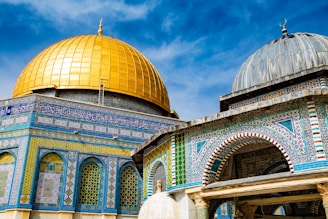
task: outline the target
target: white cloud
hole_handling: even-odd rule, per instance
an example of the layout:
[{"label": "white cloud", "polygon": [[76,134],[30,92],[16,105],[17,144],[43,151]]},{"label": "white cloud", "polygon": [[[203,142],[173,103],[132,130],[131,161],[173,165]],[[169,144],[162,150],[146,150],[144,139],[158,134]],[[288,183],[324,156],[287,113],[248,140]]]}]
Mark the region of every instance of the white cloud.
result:
[{"label": "white cloud", "polygon": [[[158,47],[154,47],[143,50],[143,52],[151,61],[155,66],[163,78],[167,87],[169,93],[172,109],[176,110],[182,119],[187,120],[194,119],[219,112],[219,96],[230,92],[233,80],[240,66],[239,62],[244,61],[239,59],[240,55],[240,50],[236,49],[228,52],[224,51],[214,54],[208,54],[208,49],[205,42],[210,37],[205,37],[192,42],[184,41],[179,37],[169,42],[164,42]],[[199,59],[205,52],[207,59]],[[205,90],[210,90],[210,93],[206,93]]]},{"label": "white cloud", "polygon": [[151,57],[153,61],[158,62],[163,62],[174,59],[179,56],[184,55],[187,53],[185,52],[190,52],[194,53],[195,51],[195,46],[198,42],[190,42],[182,41],[180,37],[178,37],[172,41],[168,43],[166,42],[162,42],[162,46],[154,48],[148,48],[142,51],[146,55],[146,57]]},{"label": "white cloud", "polygon": [[174,13],[169,13],[163,20],[161,27],[163,31],[168,32],[166,33],[170,33],[172,28],[173,28],[175,23],[176,23],[179,18],[179,17],[173,14]]},{"label": "white cloud", "polygon": [[147,14],[151,11],[157,6],[158,2],[153,0],[145,1],[144,3],[137,5],[130,5],[121,0],[117,1],[87,0],[69,0],[71,1],[63,0],[54,0],[56,1],[42,0],[38,1],[32,0],[4,0],[1,2],[16,5],[20,4],[24,4],[31,8],[36,13],[41,16],[57,24],[67,23],[71,20],[79,20],[83,23],[88,23],[90,19],[89,15],[93,15],[97,14],[101,17],[108,16],[115,21],[124,21],[131,20],[142,19],[146,18]]}]

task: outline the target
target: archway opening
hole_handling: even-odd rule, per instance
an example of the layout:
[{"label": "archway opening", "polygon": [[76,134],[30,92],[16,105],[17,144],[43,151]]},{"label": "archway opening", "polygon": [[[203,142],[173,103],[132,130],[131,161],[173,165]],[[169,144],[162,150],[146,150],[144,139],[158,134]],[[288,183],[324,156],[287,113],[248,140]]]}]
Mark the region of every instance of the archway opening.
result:
[{"label": "archway opening", "polygon": [[263,141],[264,142],[251,143],[247,145],[242,147],[233,153],[225,163],[222,167],[221,175],[220,173],[219,177],[219,181],[244,178],[256,176],[265,175],[283,172],[289,172],[289,168],[286,159],[282,154],[280,150],[275,146],[267,142]]},{"label": "archway opening", "polygon": [[[282,148],[273,141],[262,138],[248,136],[241,138],[235,138],[215,152],[210,163],[213,165],[208,168],[208,179],[209,184],[205,187],[205,191],[212,192],[213,196],[209,209],[209,218],[214,219],[223,201],[231,204],[236,208],[235,215],[227,215],[227,218],[240,217],[269,218],[275,216],[278,210],[284,210],[280,217],[296,217],[305,216],[313,218],[322,218],[325,214],[322,204],[321,198],[315,186],[304,188],[295,184],[294,188],[283,189],[283,183],[271,190],[264,190],[268,184],[276,185],[275,183],[283,179],[281,182],[287,182],[292,174],[288,160],[288,156]],[[237,194],[232,192],[228,194],[231,188],[241,188],[245,189]],[[250,188],[257,188],[251,192]],[[218,193],[214,194],[213,189]],[[222,197],[221,200],[215,197]],[[221,192],[226,189],[226,193]],[[225,194],[219,196],[217,194]]]}]

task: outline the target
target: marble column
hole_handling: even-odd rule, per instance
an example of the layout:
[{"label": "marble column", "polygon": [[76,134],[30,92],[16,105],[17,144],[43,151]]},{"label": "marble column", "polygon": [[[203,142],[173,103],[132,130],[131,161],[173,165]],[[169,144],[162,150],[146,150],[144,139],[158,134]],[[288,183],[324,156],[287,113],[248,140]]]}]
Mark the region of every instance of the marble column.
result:
[{"label": "marble column", "polygon": [[194,201],[196,209],[197,219],[208,219],[208,214],[209,202],[202,197],[201,196],[200,194],[194,194],[192,198]]},{"label": "marble column", "polygon": [[324,210],[325,208],[326,219],[328,219],[328,184],[327,182],[325,183],[318,183],[317,185],[317,189],[320,194],[322,198],[323,204]]}]

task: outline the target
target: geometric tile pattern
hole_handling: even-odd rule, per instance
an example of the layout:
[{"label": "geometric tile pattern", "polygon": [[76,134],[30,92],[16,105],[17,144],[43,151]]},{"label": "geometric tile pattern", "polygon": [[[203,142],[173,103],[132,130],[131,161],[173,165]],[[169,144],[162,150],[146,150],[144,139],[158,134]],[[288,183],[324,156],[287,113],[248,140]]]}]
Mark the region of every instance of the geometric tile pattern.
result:
[{"label": "geometric tile pattern", "polygon": [[60,203],[60,197],[61,197],[64,168],[64,163],[61,158],[58,154],[52,152],[47,154],[40,160],[39,169],[39,173],[36,190],[35,201],[35,206],[55,206],[59,207]]},{"label": "geometric tile pattern", "polygon": [[113,158],[109,160],[108,173],[108,178],[107,195],[107,207],[109,208],[113,208],[115,207],[115,203],[116,183],[117,162],[116,159]]},{"label": "geometric tile pattern", "polygon": [[[171,167],[172,186],[176,186],[176,169],[177,171],[176,164],[176,152],[175,135],[171,135],[170,145],[171,149],[170,148],[171,154]],[[183,146],[184,148],[184,145]]]},{"label": "geometric tile pattern", "polygon": [[156,193],[157,189],[157,180],[160,180],[161,182],[161,191],[166,191],[166,172],[165,168],[161,159],[156,159],[152,166],[148,176],[147,178],[147,182],[144,182],[144,185],[147,185],[147,192],[146,190],[147,196],[144,197],[148,197]]},{"label": "geometric tile pattern", "polygon": [[64,205],[68,206],[72,206],[73,204],[74,193],[76,174],[76,169],[77,161],[76,156],[77,158],[77,152],[75,152],[71,151],[70,153],[69,151],[69,157],[67,165],[66,181],[64,199]]},{"label": "geometric tile pattern", "polygon": [[[246,139],[245,143],[246,142],[256,142],[256,140],[261,141],[263,140],[277,147],[285,158],[288,164],[290,172],[293,173],[294,169],[293,165],[289,156],[282,146],[277,142],[275,140],[268,137],[262,134],[254,133],[241,133],[234,136],[230,137],[217,147],[209,158],[204,170],[203,177],[203,185],[207,185],[211,183],[219,180],[220,176],[222,170],[224,165],[229,158],[233,152],[237,151],[240,148],[244,146],[244,143],[239,143]],[[216,171],[212,171],[212,167],[219,158],[220,162],[219,166]]]},{"label": "geometric tile pattern", "polygon": [[[82,143],[81,140],[73,141],[69,141],[63,140],[68,138],[68,134],[50,132],[48,131],[41,131],[31,130],[33,135],[38,135],[38,137],[31,137],[30,140],[29,151],[29,155],[27,159],[27,166],[24,170],[25,174],[24,175],[24,183],[22,186],[22,194],[30,196],[33,182],[33,176],[36,157],[36,153],[40,145],[50,147],[54,147],[58,149],[62,149],[74,151],[80,151],[80,153],[84,152],[91,153],[114,154],[125,156],[129,155],[131,151],[117,148],[113,148],[103,145],[97,146],[88,142],[94,139],[89,137],[85,139]],[[53,139],[46,138],[40,136],[49,136]],[[21,159],[24,160],[24,158]]]},{"label": "geometric tile pattern", "polygon": [[[145,151],[144,156],[144,176],[145,176],[144,180],[144,184],[143,197],[145,198],[151,195],[152,195],[153,177],[157,166],[159,161],[164,165],[166,172],[167,180],[166,178],[166,183],[165,187],[167,188],[171,186],[172,184],[171,163],[170,138],[166,140],[166,141],[156,148],[156,150],[150,151]],[[149,181],[152,184],[148,184]]]},{"label": "geometric tile pattern", "polygon": [[36,205],[41,204],[45,206],[51,206],[48,204],[53,204],[57,206],[59,205],[58,201],[60,184],[61,184],[60,177],[61,179],[61,174],[55,173],[44,173],[40,172],[37,184],[36,197],[35,201]]},{"label": "geometric tile pattern", "polygon": [[[24,137],[19,140],[19,144],[18,153],[16,159],[15,169],[13,182],[12,187],[13,188],[20,188],[21,184],[21,180],[22,176],[25,172],[26,171],[24,167],[26,149],[27,145],[27,137]],[[18,189],[12,189],[11,195],[10,198],[10,204],[14,205],[18,203],[25,204],[29,204],[30,197],[30,193],[20,194]]]},{"label": "geometric tile pattern", "polygon": [[[312,161],[313,156],[309,156],[309,148],[312,148],[308,141],[304,141],[303,124],[307,117],[306,106],[303,101],[303,105],[297,102],[297,106],[302,106],[302,110],[295,108],[290,108],[294,105],[289,105],[285,112],[280,113],[276,112],[272,109],[266,114],[262,112],[262,116],[258,116],[259,112],[254,112],[250,115],[245,114],[241,114],[235,122],[228,119],[224,119],[210,124],[203,125],[201,130],[196,128],[185,133],[185,143],[186,171],[186,183],[213,181],[218,176],[213,172],[218,171],[227,160],[229,155],[239,148],[237,142],[250,141],[267,141],[269,142],[274,141],[279,149],[286,158],[291,172],[294,172],[294,165],[298,163]],[[293,133],[285,126],[292,124]],[[202,178],[205,168],[208,172],[205,178]],[[285,121],[290,120],[288,123],[280,124],[279,121]],[[224,151],[218,155],[220,148]],[[239,134],[244,136],[239,139]],[[263,136],[259,138],[254,135]],[[211,179],[205,179],[209,176]],[[235,139],[229,144],[232,139]],[[199,150],[199,145],[202,145]],[[303,116],[301,118],[301,112]],[[253,120],[249,118],[254,118]],[[201,144],[196,143],[201,142]]]},{"label": "geometric tile pattern", "polygon": [[101,172],[99,167],[96,163],[91,161],[92,162],[87,162],[83,167],[81,172],[80,185],[80,190],[79,188],[80,193],[79,200],[79,204],[92,205],[97,205],[99,204],[100,182],[100,176]]},{"label": "geometric tile pattern", "polygon": [[178,185],[185,184],[186,182],[185,156],[184,136],[183,134],[182,134],[178,135],[177,134],[175,138],[176,152],[176,184]]},{"label": "geometric tile pattern", "polygon": [[314,100],[309,100],[307,101],[307,105],[310,121],[313,138],[314,143],[316,151],[316,154],[317,160],[326,160],[326,157],[325,152],[323,146],[321,134],[319,126],[318,115],[317,117],[316,106]]},{"label": "geometric tile pattern", "polygon": [[281,126],[286,128],[286,129],[292,133],[294,133],[293,123],[291,122],[294,122],[290,119],[287,120],[279,121],[278,120],[277,124],[281,125]]},{"label": "geometric tile pattern", "polygon": [[104,193],[104,180],[105,182],[104,175],[105,177],[104,170],[104,166],[102,162],[96,157],[89,157],[83,161],[80,165],[79,176],[78,180],[79,184],[78,189],[78,195],[76,205],[76,209],[79,211],[84,210],[88,211],[101,210],[103,207],[103,200],[105,200]]},{"label": "geometric tile pattern", "polygon": [[10,188],[11,190],[11,184],[13,176],[14,164],[15,161],[13,156],[11,154],[7,153],[2,153],[4,154],[0,155],[0,205],[5,205],[8,203]]},{"label": "geometric tile pattern", "polygon": [[137,193],[138,177],[135,170],[135,169],[130,166],[127,166],[122,172],[122,173],[120,177],[120,206],[122,207],[126,207],[133,208],[137,207],[137,197],[138,191]]},{"label": "geometric tile pattern", "polygon": [[321,82],[325,80],[322,78],[317,78],[311,80],[287,87],[273,91],[264,93],[264,94],[243,100],[236,103],[230,105],[230,108],[233,109],[252,104],[262,101],[269,100],[283,95],[292,94],[301,91],[305,89],[323,87],[320,83]]},{"label": "geometric tile pattern", "polygon": [[[146,138],[142,136],[142,132],[132,132],[127,129],[139,129],[139,130],[153,133],[161,128],[178,123],[174,120],[154,118],[149,119],[146,115],[137,115],[134,113],[123,112],[118,113],[113,110],[106,110],[106,112],[101,112],[101,110],[93,111],[96,109],[91,110],[75,107],[48,103],[52,100],[47,98],[47,102],[39,102],[36,106],[36,110],[41,114],[51,115],[54,116],[58,116],[62,118],[60,121],[56,120],[52,117],[44,116],[39,115],[36,122],[41,124],[54,125],[58,125],[62,128],[68,126],[68,128],[85,129],[83,130],[94,132],[97,126],[93,124],[86,122],[109,125],[117,128],[120,127],[124,129],[121,129],[122,134],[131,137],[144,139]],[[63,120],[65,118],[69,118],[71,119],[68,123]],[[76,122],[71,121],[73,118]],[[61,103],[65,105],[65,102]],[[100,131],[104,132],[105,130]]]},{"label": "geometric tile pattern", "polygon": [[139,208],[140,210],[141,196],[141,180],[139,175],[134,165],[130,162],[127,162],[120,167],[118,182],[119,182],[119,193],[119,197],[117,197],[118,213],[121,214],[127,214],[131,215],[134,214],[134,215],[138,214]]}]

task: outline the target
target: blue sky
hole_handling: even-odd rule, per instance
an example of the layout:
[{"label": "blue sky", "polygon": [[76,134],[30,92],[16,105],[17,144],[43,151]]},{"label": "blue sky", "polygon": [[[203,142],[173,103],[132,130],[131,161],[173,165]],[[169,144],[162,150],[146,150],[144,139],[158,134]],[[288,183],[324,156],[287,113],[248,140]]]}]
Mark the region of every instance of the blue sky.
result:
[{"label": "blue sky", "polygon": [[50,45],[68,37],[84,34],[96,34],[101,16],[102,17],[104,34],[125,41],[143,53],[154,65],[160,73],[168,89],[172,109],[176,110],[182,119],[190,120],[219,112],[219,96],[230,93],[234,78],[242,64],[252,53],[265,44],[281,36],[281,30],[278,24],[283,17],[288,19],[287,28],[289,33],[302,32],[316,33],[328,36],[328,2],[316,0],[309,1],[305,0],[286,1],[274,0],[219,0],[213,1],[187,0],[152,0],[148,1],[134,0],[34,0],[0,0],[0,99],[10,98],[16,79],[27,63],[37,54]]}]

